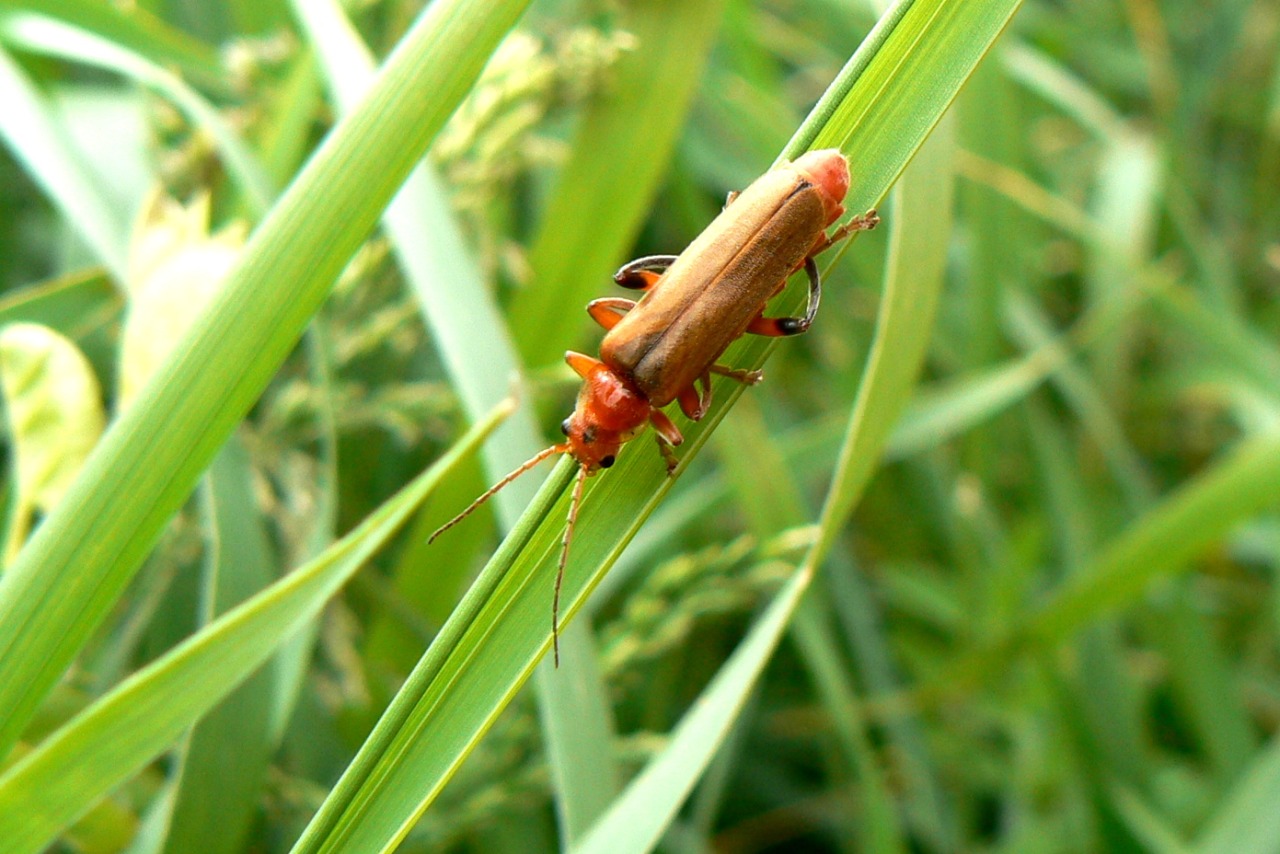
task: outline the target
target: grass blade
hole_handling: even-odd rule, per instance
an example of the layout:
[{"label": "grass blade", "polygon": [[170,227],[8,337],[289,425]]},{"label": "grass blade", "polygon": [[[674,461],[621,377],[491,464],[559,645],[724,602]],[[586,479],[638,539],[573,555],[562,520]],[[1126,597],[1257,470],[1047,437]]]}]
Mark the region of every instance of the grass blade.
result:
[{"label": "grass blade", "polygon": [[0,834],[12,854],[41,851],[66,825],[171,744],[183,732],[255,670],[298,629],[316,615],[330,597],[401,527],[449,469],[481,442],[511,407],[501,408],[466,435],[449,453],[323,554],[224,615],[161,658],[124,681],[0,775]]},{"label": "grass blade", "polygon": [[255,214],[261,217],[275,195],[275,190],[255,156],[212,105],[180,78],[141,55],[80,29],[40,15],[10,13],[0,17],[0,29],[7,40],[27,50],[116,72],[154,90],[168,99],[186,115],[193,125],[206,131],[218,145],[229,172],[235,179]]},{"label": "grass blade", "polygon": [[388,61],[368,97],[331,134],[249,242],[241,262],[160,371],[99,445],[66,500],[48,517],[0,583],[0,752],[7,752],[39,704],[123,590],[169,518],[191,492],[199,476],[296,343],[310,317],[445,119],[477,76],[485,58],[527,4],[521,0],[480,3],[465,0],[432,3]]},{"label": "grass blade", "polygon": [[0,49],[0,101],[6,105],[0,116],[0,135],[31,176],[44,190],[102,263],[111,270],[117,281],[124,281],[125,267],[126,223],[112,208],[103,189],[80,158],[51,106],[34,83],[7,51]]},{"label": "grass blade", "polygon": [[1280,812],[1275,808],[1280,796],[1280,741],[1273,739],[1260,754],[1256,755],[1249,769],[1208,822],[1201,836],[1191,850],[1201,854],[1267,854],[1280,850]]},{"label": "grass blade", "polygon": [[689,767],[706,768],[743,708],[750,691],[769,660],[813,575],[804,569],[796,572],[719,672],[690,711],[673,730],[669,745],[630,785],[579,844],[570,849],[575,854],[622,854],[651,851],[700,775],[689,773]]}]

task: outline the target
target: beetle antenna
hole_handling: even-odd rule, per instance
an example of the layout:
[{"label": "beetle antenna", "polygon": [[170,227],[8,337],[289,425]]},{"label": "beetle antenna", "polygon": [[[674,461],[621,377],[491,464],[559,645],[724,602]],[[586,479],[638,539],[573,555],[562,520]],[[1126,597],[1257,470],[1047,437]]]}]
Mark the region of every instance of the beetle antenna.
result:
[{"label": "beetle antenna", "polygon": [[552,619],[554,659],[555,668],[559,666],[558,625],[558,614],[561,585],[583,491],[588,473],[587,466],[581,466],[572,495],[566,527],[562,542],[562,546],[554,588]]},{"label": "beetle antenna", "polygon": [[548,457],[558,453],[565,453],[569,451],[569,443],[562,443],[548,447],[531,458],[503,478],[478,497],[463,511],[435,531],[428,539],[428,544],[432,543],[440,535],[467,517],[501,489]]}]

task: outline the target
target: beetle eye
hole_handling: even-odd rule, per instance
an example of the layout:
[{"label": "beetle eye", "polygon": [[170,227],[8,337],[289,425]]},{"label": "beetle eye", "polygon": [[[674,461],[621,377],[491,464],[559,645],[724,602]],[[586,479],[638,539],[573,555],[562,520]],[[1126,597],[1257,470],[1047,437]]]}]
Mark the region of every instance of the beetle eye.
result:
[{"label": "beetle eye", "polygon": [[565,436],[569,436],[570,424],[570,419],[566,418],[561,422],[560,427],[561,431]]},{"label": "beetle eye", "polygon": [[615,457],[611,454],[600,459],[599,464],[601,468],[608,468],[612,466],[615,461]]}]

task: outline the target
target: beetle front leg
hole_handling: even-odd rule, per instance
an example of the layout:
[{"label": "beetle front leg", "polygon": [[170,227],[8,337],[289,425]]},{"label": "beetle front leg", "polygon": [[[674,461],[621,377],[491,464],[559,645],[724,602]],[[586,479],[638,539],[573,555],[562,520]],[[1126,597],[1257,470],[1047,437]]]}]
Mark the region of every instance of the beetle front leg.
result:
[{"label": "beetle front leg", "polygon": [[622,318],[625,314],[636,306],[636,301],[623,298],[602,298],[591,301],[586,308],[590,316],[606,330],[612,329]]},{"label": "beetle front leg", "polygon": [[748,324],[746,331],[753,334],[769,337],[781,337],[799,334],[807,331],[816,316],[821,296],[821,282],[815,260],[811,256],[805,259],[804,268],[810,282],[808,303],[805,317],[790,317],[770,318],[763,316],[763,312]]},{"label": "beetle front leg", "polygon": [[674,452],[671,445],[659,434],[655,433],[656,443],[666,465],[667,473],[669,477],[673,475],[679,464],[679,459]]},{"label": "beetle front leg", "polygon": [[614,275],[614,281],[619,285],[630,289],[647,290],[653,286],[660,278],[662,273],[674,263],[678,256],[670,255],[653,255],[636,259],[622,266]]},{"label": "beetle front leg", "polygon": [[604,363],[592,357],[573,351],[566,351],[565,355],[565,359],[569,366],[581,377],[585,380],[596,369],[604,366]]}]

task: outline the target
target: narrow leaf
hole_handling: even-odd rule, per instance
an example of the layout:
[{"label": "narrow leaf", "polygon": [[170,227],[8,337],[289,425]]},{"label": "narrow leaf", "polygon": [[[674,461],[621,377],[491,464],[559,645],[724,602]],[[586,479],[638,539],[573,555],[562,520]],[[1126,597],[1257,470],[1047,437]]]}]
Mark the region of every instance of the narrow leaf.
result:
[{"label": "narrow leaf", "polygon": [[190,494],[201,473],[292,350],[310,318],[436,132],[478,74],[488,54],[524,8],[527,0],[445,0],[431,4],[384,66],[375,86],[352,114],[335,128],[253,237],[222,290],[175,349],[171,358],[105,436],[64,502],[44,522],[0,583],[0,709],[0,753],[7,753],[37,707],[111,608],[156,540],[170,516]]},{"label": "narrow leaf", "polygon": [[0,775],[0,836],[12,854],[41,851],[70,822],[172,744],[178,736],[245,679],[323,607],[326,601],[393,535],[462,456],[474,450],[510,410],[508,404],[474,428],[441,459],[320,556],[231,611],[112,690]]}]

